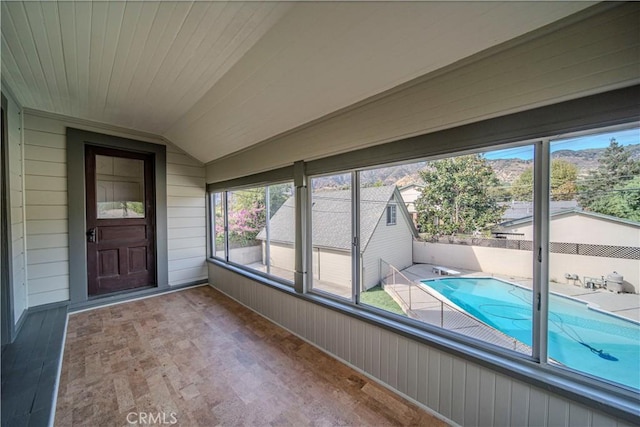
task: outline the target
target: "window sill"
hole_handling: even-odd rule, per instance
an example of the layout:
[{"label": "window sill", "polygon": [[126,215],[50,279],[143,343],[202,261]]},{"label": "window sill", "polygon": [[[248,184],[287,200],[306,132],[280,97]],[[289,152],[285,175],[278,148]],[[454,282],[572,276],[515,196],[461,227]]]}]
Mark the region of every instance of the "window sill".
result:
[{"label": "window sill", "polygon": [[408,319],[399,318],[392,314],[370,307],[356,305],[350,302],[332,298],[318,293],[297,293],[292,286],[217,259],[209,258],[208,262],[290,295],[385,329],[392,332],[516,379],[603,412],[633,424],[640,424],[639,398],[637,393],[559,367],[540,364],[521,355],[484,344],[462,336]]}]

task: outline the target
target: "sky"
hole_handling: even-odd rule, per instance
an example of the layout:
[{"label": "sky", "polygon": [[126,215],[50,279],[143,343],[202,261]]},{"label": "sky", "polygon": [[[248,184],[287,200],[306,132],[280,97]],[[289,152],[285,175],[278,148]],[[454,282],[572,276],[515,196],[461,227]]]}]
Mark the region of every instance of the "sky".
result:
[{"label": "sky", "polygon": [[[580,150],[594,148],[605,148],[609,145],[611,138],[615,138],[618,143],[623,146],[634,144],[640,144],[640,128],[629,129],[589,135],[574,138],[560,139],[551,142],[551,152],[568,149],[569,150]],[[533,158],[533,146],[529,146],[519,147],[502,150],[498,150],[485,153],[485,158],[492,160],[498,159],[519,158],[517,159],[529,160]]]}]

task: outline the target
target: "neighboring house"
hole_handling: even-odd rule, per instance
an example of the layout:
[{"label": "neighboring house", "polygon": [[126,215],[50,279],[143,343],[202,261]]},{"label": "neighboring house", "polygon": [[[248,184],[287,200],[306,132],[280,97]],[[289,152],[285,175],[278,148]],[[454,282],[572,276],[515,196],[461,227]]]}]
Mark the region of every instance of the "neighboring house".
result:
[{"label": "neighboring house", "polygon": [[[501,202],[500,206],[508,206],[501,218],[502,222],[516,220],[533,215],[533,202],[529,201],[513,201],[509,202]],[[552,214],[563,211],[578,209],[578,201],[572,200],[570,201],[550,201],[550,213]]]},{"label": "neighboring house", "polygon": [[399,189],[402,198],[413,221],[414,225],[418,226],[417,225],[417,218],[418,216],[415,204],[416,201],[420,196],[424,187],[416,184],[410,184]]},{"label": "neighboring house", "polygon": [[[640,223],[633,221],[596,213],[584,211],[577,209],[573,209],[551,213],[550,218],[550,242],[558,242],[599,245],[636,247],[640,246]],[[507,234],[508,238],[516,238],[524,240],[533,240],[533,216],[528,216],[519,219],[502,223],[493,231]]]},{"label": "neighboring house", "polygon": [[[361,275],[364,290],[379,284],[379,269],[380,259],[401,269],[412,265],[412,242],[417,233],[400,193],[395,186],[365,188],[361,189],[361,217],[360,221]],[[351,284],[351,194],[350,190],[315,192],[312,197],[313,245],[312,263],[314,279],[340,284]],[[290,269],[295,255],[293,247],[295,232],[292,226],[294,222],[294,200],[290,197],[272,217],[270,223],[270,258],[272,267]],[[265,246],[266,234],[263,229],[257,237]]]},{"label": "neighboring house", "polygon": [[[602,278],[614,272],[624,275],[626,291],[636,293],[640,284],[640,271],[638,267],[638,258],[640,254],[640,223],[601,214],[574,209],[567,211],[560,211],[551,214],[549,227],[550,247],[549,277],[551,281],[565,282],[568,275],[577,275],[584,285],[589,277]],[[494,234],[517,240],[532,241],[534,232],[533,217],[529,216],[520,219],[506,222],[499,225]],[[518,274],[525,276],[529,268]]]}]

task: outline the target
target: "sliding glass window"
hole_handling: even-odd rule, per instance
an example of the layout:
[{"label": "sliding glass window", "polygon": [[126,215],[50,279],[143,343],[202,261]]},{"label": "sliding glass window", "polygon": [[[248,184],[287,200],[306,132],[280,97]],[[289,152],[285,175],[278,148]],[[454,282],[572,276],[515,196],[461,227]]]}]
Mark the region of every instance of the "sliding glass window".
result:
[{"label": "sliding glass window", "polygon": [[287,282],[293,282],[295,266],[295,195],[292,182],[273,185],[239,189],[225,192],[213,193],[213,223],[215,256],[235,264]]},{"label": "sliding glass window", "polygon": [[258,235],[266,226],[266,192],[264,187],[253,188],[230,191],[227,194],[227,200],[229,261],[258,270],[265,268],[266,263],[263,258],[262,241]]},{"label": "sliding glass window", "polygon": [[352,299],[352,244],[353,240],[352,223],[352,181],[350,173],[343,174],[315,177],[310,180],[311,192],[311,252],[312,288],[341,298]]},{"label": "sliding glass window", "polygon": [[268,195],[267,218],[266,227],[261,230],[258,236],[263,246],[263,265],[269,275],[293,282],[295,269],[295,192],[292,182],[267,186]]},{"label": "sliding glass window", "polygon": [[550,363],[631,388],[637,392],[640,388],[640,315],[638,292],[640,283],[640,160],[639,154],[640,129],[635,128],[601,132],[551,141],[550,198],[549,238],[550,242],[549,275],[550,285],[548,327],[548,356]]},{"label": "sliding glass window", "polygon": [[532,235],[524,232],[522,228],[533,229],[533,145],[519,147],[360,171],[360,241],[361,275],[360,303],[526,355],[532,355],[533,271]]}]

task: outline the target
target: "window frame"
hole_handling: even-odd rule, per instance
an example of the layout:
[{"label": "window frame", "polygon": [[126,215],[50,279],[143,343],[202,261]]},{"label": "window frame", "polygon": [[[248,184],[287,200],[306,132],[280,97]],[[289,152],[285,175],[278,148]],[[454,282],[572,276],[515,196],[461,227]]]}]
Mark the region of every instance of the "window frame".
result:
[{"label": "window frame", "polygon": [[397,224],[397,205],[393,204],[388,204],[386,207],[386,226],[393,226]]},{"label": "window frame", "polygon": [[[304,193],[306,200],[296,197],[296,246],[302,242],[302,262],[296,262],[296,278],[293,289],[284,287],[270,277],[264,278],[254,271],[248,271],[231,264],[212,259],[210,262],[297,297],[359,319],[453,354],[481,365],[629,421],[638,423],[637,404],[637,393],[630,389],[587,374],[547,363],[546,350],[548,307],[548,281],[543,280],[548,274],[548,233],[549,171],[549,140],[600,132],[609,128],[624,128],[638,126],[640,113],[640,85],[636,85],[473,123],[307,162],[298,162],[292,167],[297,196]],[[534,290],[540,297],[540,311],[533,311],[539,318],[534,320],[534,352],[531,358],[409,319],[404,319],[375,308],[359,304],[356,285],[353,301],[332,298],[323,293],[309,292],[304,278],[310,268],[310,209],[307,202],[310,198],[309,178],[316,176],[352,172],[357,179],[352,184],[352,192],[357,192],[359,173],[367,169],[412,161],[429,160],[484,151],[488,148],[501,149],[535,143],[534,189],[534,225],[535,231],[534,248],[541,255],[538,262],[534,262]],[[213,184],[211,188],[223,188],[237,179]],[[357,205],[360,197],[353,197],[352,201]],[[351,214],[357,220],[357,208]],[[253,176],[244,179],[257,179]]]},{"label": "window frame", "polygon": [[[255,185],[248,184],[221,190],[208,191],[207,201],[209,214],[207,220],[209,227],[209,240],[211,248],[209,253],[208,260],[234,267],[237,271],[244,272],[251,276],[255,276],[284,285],[288,287],[293,287],[295,283],[295,269],[294,272],[294,280],[288,280],[270,273],[270,258],[268,257],[270,242],[267,240],[266,250],[267,254],[267,271],[265,272],[250,268],[245,265],[230,260],[229,253],[229,241],[228,198],[229,192],[238,191],[254,188],[265,188],[265,204],[269,206],[269,187],[274,185],[290,183],[293,189],[294,185],[293,179],[283,179],[276,182],[262,183]],[[215,205],[214,195],[221,192],[223,203],[222,201],[224,224],[223,244],[224,248],[224,259],[215,254]],[[294,188],[291,197],[295,197],[295,205],[299,204],[298,203]],[[297,243],[294,241],[293,250],[295,254]],[[267,217],[265,227],[271,222]],[[268,240],[270,232],[266,231]]]},{"label": "window frame", "polygon": [[[308,207],[308,212],[304,213],[307,218],[307,226],[305,231],[306,237],[306,253],[304,256],[307,262],[307,276],[305,286],[305,292],[314,293],[328,299],[340,302],[348,302],[354,304],[359,300],[359,290],[360,286],[354,286],[355,282],[359,284],[360,275],[358,270],[360,265],[359,256],[355,256],[359,251],[359,215],[360,209],[356,200],[359,199],[359,188],[356,190],[356,183],[359,187],[359,173],[355,171],[342,171],[330,173],[311,175],[305,175],[305,181],[309,183],[306,189],[306,198],[309,202]],[[350,180],[349,189],[351,193],[350,197],[351,207],[351,239],[352,243],[351,248],[351,297],[349,298],[339,296],[330,292],[313,286],[313,233],[312,229],[313,225],[313,189],[311,184],[314,179],[336,175],[350,175]]]}]

